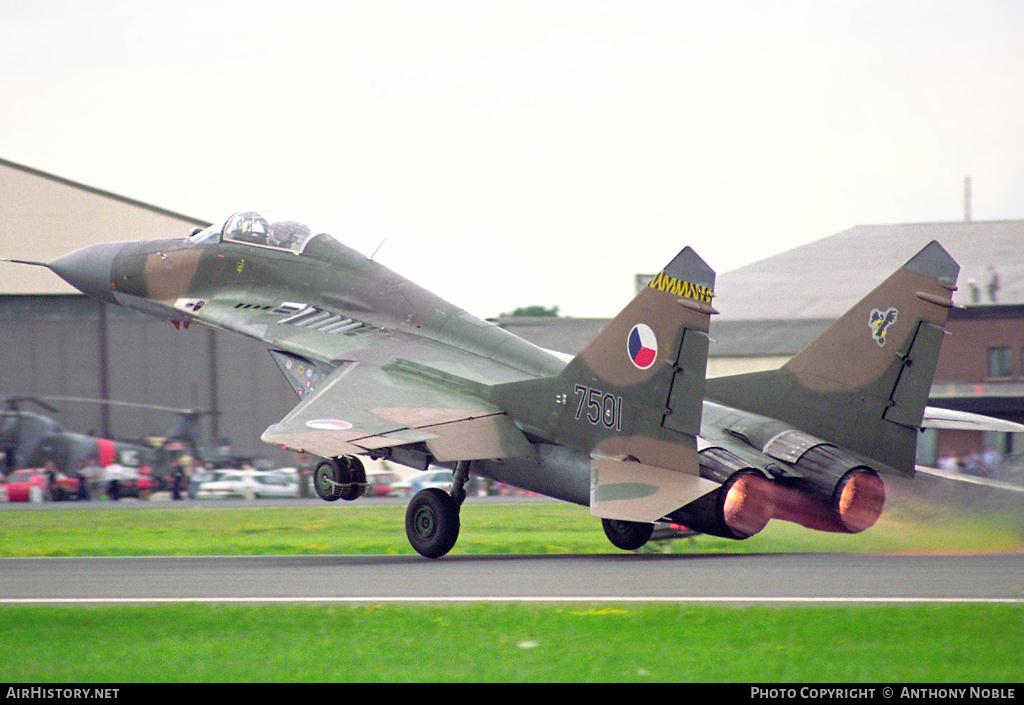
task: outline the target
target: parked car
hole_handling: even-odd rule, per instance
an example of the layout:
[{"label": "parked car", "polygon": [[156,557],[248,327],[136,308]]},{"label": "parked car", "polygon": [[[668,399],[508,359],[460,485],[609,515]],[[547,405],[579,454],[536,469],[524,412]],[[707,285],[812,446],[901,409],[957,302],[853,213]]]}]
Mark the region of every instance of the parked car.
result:
[{"label": "parked car", "polygon": [[194,499],[198,498],[199,488],[204,484],[218,480],[228,474],[238,472],[237,470],[223,469],[217,469],[215,470],[204,470],[196,473],[191,476],[188,481],[188,485],[187,494],[190,499]]},{"label": "parked car", "polygon": [[298,484],[285,474],[271,471],[239,471],[227,472],[218,479],[200,484],[196,493],[197,499],[212,498],[240,498],[251,499],[259,497],[298,497]]},{"label": "parked car", "polygon": [[75,499],[78,493],[79,481],[75,478],[69,477],[59,472],[54,474],[55,484],[52,488],[48,486],[47,472],[42,469],[21,469],[13,472],[7,477],[4,485],[8,501],[14,502],[18,501],[39,502],[46,500]]},{"label": "parked car", "polygon": [[297,468],[291,467],[286,467],[282,468],[277,468],[269,471],[283,476],[288,482],[297,486],[300,481],[300,474]]},{"label": "parked car", "polygon": [[453,471],[449,470],[436,469],[419,472],[403,480],[392,485],[392,494],[399,496],[411,496],[423,489],[434,487],[449,491],[453,482]]},{"label": "parked car", "polygon": [[148,498],[149,494],[156,489],[157,483],[149,472],[135,468],[114,464],[104,468],[105,490],[108,498],[114,500],[126,497]]},{"label": "parked car", "polygon": [[383,497],[393,495],[393,485],[397,482],[398,478],[393,472],[387,471],[377,471],[367,470],[367,489],[365,497]]}]

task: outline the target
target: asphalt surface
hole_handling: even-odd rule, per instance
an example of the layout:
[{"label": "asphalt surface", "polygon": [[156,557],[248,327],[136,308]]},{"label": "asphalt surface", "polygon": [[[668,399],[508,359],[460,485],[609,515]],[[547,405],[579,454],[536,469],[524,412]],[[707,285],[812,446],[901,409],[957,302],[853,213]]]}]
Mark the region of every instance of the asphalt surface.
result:
[{"label": "asphalt surface", "polygon": [[461,556],[454,554],[435,561],[412,556],[80,558],[0,559],[0,603],[70,603],[176,601],[266,602],[521,601],[585,601],[589,600],[731,602],[1014,602],[1024,605],[1024,554],[925,556],[843,554],[793,554],[702,556],[643,554],[544,556]]}]

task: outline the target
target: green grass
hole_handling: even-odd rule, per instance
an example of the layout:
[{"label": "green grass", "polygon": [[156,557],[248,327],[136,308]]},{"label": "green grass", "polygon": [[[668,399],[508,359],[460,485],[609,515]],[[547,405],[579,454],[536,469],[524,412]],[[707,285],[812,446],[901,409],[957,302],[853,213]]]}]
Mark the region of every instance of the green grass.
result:
[{"label": "green grass", "polygon": [[[404,533],[404,506],[366,503],[267,507],[210,508],[194,503],[132,511],[103,507],[58,511],[8,511],[0,514],[0,557],[30,556],[349,554],[413,554]],[[704,536],[675,542],[652,550],[723,553],[754,552],[983,552],[1024,550],[1021,528],[1005,518],[982,519],[962,512],[903,502],[890,507],[876,526],[859,535],[825,534],[782,522],[772,522],[761,534],[740,542]],[[550,554],[618,552],[605,538],[599,522],[584,508],[557,502],[486,504],[468,502],[462,509],[462,532],[453,554]]]},{"label": "green grass", "polygon": [[527,605],[460,605],[443,608],[400,606],[271,606],[259,607],[186,605],[108,609],[7,607],[0,610],[4,631],[0,652],[6,682],[515,682],[826,682],[849,683],[1020,682],[1020,654],[1024,652],[1024,609],[1011,606],[951,606],[796,608],[580,605],[567,607]]}]

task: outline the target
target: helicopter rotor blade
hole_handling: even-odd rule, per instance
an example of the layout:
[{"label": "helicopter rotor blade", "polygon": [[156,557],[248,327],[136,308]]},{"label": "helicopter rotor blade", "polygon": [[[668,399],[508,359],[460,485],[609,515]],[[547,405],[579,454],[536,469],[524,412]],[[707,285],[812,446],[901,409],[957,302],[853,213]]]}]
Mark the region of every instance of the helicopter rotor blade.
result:
[{"label": "helicopter rotor blade", "polygon": [[52,413],[60,413],[60,410],[43,400],[43,398],[30,396],[10,396],[3,399],[6,408],[10,411],[17,411],[21,403],[28,402],[32,402],[48,411]]},{"label": "helicopter rotor blade", "polygon": [[59,401],[83,403],[90,403],[104,405],[137,408],[181,414],[195,414],[210,413],[194,409],[184,408],[144,403],[109,400],[80,397],[50,396],[42,397],[42,399],[50,401]]}]

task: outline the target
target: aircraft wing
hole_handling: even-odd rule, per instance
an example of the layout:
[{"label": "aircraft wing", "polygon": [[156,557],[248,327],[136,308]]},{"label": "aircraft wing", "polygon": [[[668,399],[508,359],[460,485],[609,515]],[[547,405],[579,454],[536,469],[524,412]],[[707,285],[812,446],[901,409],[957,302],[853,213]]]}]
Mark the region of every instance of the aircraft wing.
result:
[{"label": "aircraft wing", "polygon": [[423,442],[436,460],[442,462],[488,458],[532,457],[535,451],[514,422],[499,408],[475,394],[469,385],[409,361],[396,358],[381,366],[357,362],[345,363],[333,371],[286,417],[266,430],[261,437],[265,442],[293,450],[303,451],[326,457],[365,453],[385,448]]}]

